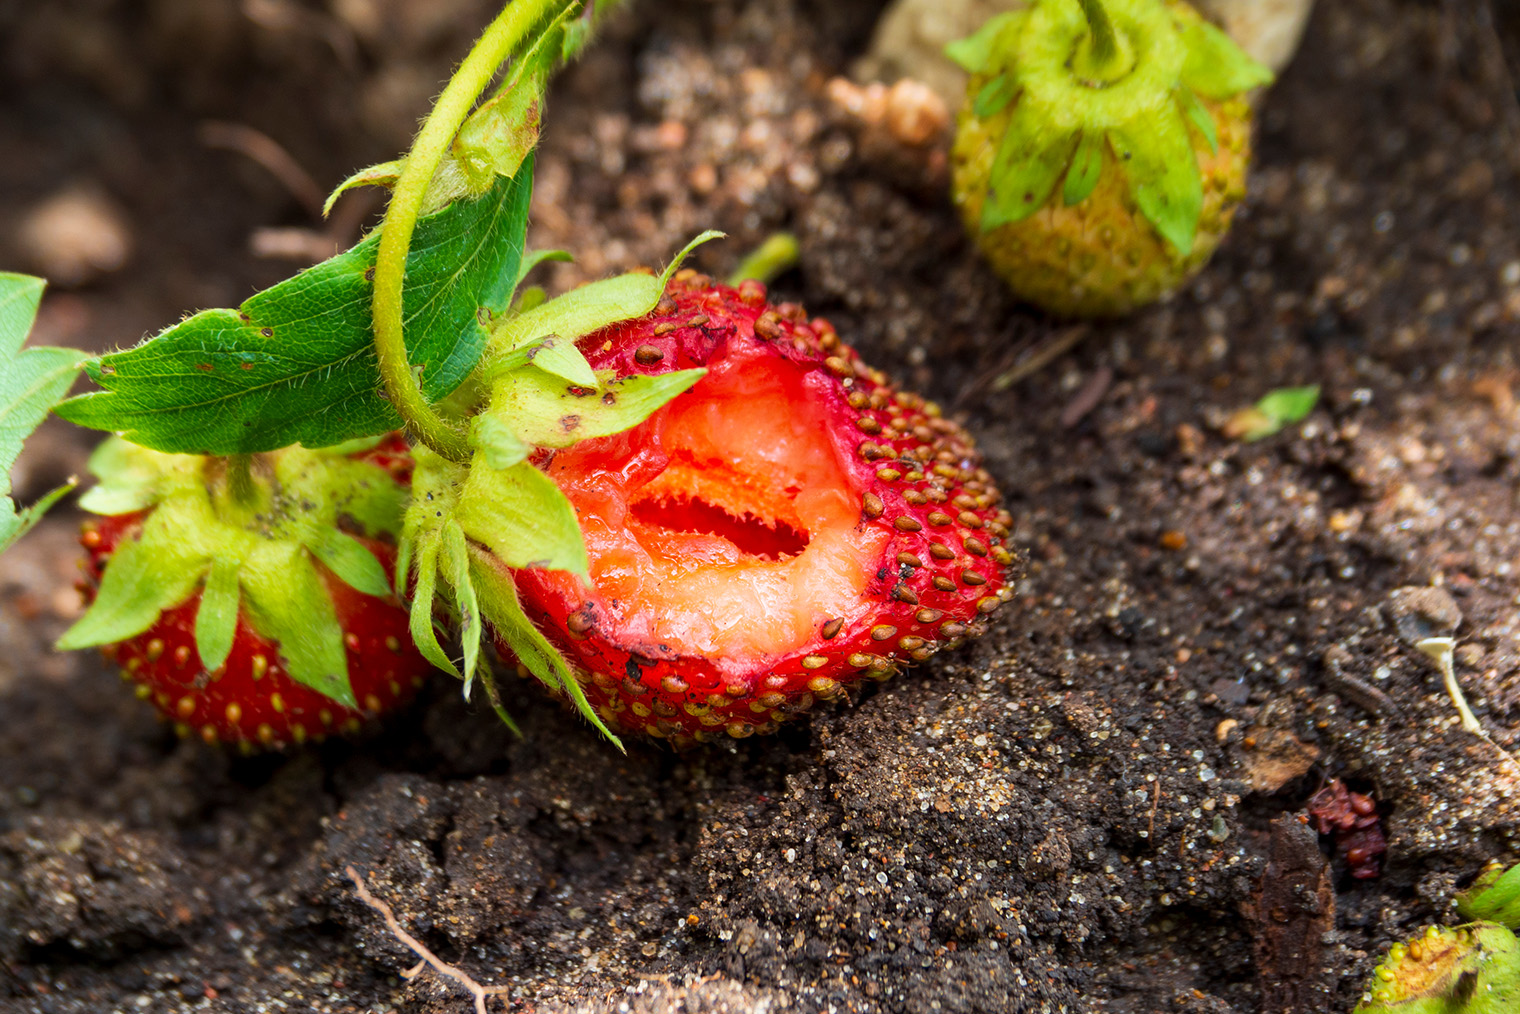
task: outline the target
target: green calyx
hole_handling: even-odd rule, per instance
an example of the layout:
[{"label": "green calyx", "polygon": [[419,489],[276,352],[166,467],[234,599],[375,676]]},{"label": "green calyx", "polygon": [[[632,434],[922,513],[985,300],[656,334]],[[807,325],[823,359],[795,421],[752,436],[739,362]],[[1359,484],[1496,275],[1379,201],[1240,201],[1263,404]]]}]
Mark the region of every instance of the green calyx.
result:
[{"label": "green calyx", "polygon": [[1520,864],[1507,868],[1496,862],[1488,864],[1470,887],[1457,895],[1457,909],[1467,919],[1495,921],[1513,929],[1520,929]]},{"label": "green calyx", "polygon": [[1452,928],[1429,927],[1418,937],[1392,946],[1383,962],[1377,966],[1354,1014],[1507,1014],[1520,1008],[1520,943],[1508,928],[1491,922],[1475,922]]},{"label": "green calyx", "polygon": [[389,577],[373,554],[345,529],[357,528],[370,537],[400,534],[403,492],[384,469],[331,450],[313,451],[297,446],[252,459],[247,485],[236,491],[228,459],[160,453],[111,437],[91,456],[90,469],[101,481],[81,498],[85,509],[110,515],[149,510],[137,538],[123,541],[113,554],[92,607],[58,640],[60,650],[112,644],[146,632],[163,612],[201,592],[194,633],[202,665],[212,672],[227,661],[240,613],[255,632],[279,644],[280,655],[291,678],[349,707],[356,706],[349,680],[343,634],[318,563],[355,590],[377,597],[390,597]]},{"label": "green calyx", "polygon": [[[569,499],[533,461],[538,454],[631,429],[701,379],[706,371],[695,369],[654,376],[618,377],[593,371],[576,340],[612,324],[641,317],[655,309],[671,276],[694,247],[722,234],[709,231],[692,240],[660,275],[631,273],[592,283],[548,301],[524,298],[497,323],[468,397],[480,403],[468,420],[469,462],[454,462],[423,447],[416,448],[411,505],[406,512],[397,566],[398,582],[412,581],[411,630],[419,649],[432,663],[462,679],[467,697],[478,677],[494,707],[510,725],[490,673],[478,667],[487,625],[499,635],[526,668],[548,688],[569,698],[592,725],[617,742],[588,702],[564,659],[522,612],[510,573],[523,569],[563,570],[589,581],[589,562],[578,519]],[[454,619],[461,651],[457,662],[439,642],[435,622],[440,612]],[[525,258],[525,270],[544,259],[563,257],[557,252]]]},{"label": "green calyx", "polygon": [[1217,128],[1201,99],[1220,101],[1271,81],[1271,73],[1184,4],[1152,0],[1038,0],[1031,8],[994,16],[975,35],[947,46],[947,55],[973,75],[971,114],[982,120],[1007,114],[1007,123],[994,160],[980,226],[983,233],[1027,219],[1059,193],[1066,207],[1081,203],[1094,191],[1103,171],[1121,172],[1140,212],[1180,257],[1191,251],[1204,201],[1193,132],[1211,152],[1217,148]]}]

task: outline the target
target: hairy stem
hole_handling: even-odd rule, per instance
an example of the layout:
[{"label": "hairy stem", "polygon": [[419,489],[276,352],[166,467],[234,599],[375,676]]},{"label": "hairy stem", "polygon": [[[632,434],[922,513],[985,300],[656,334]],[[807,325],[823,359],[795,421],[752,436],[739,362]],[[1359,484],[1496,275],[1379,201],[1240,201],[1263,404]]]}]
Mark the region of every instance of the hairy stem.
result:
[{"label": "hairy stem", "polygon": [[1118,79],[1130,70],[1133,64],[1110,20],[1101,0],[1079,0],[1090,31],[1088,40],[1079,49],[1073,63],[1073,70],[1081,77],[1090,81],[1108,83]]},{"label": "hairy stem", "polygon": [[228,491],[233,502],[242,505],[250,504],[254,500],[255,490],[251,472],[253,455],[248,452],[230,455],[227,460],[227,471]]},{"label": "hairy stem", "polygon": [[437,412],[425,397],[408,360],[403,331],[403,278],[411,240],[430,182],[450,143],[478,98],[502,64],[539,23],[569,7],[575,0],[511,0],[478,40],[440,95],[408,154],[384,217],[375,268],[372,307],[375,346],[386,392],[413,436],[438,454],[456,462],[469,461],[470,449],[464,432]]}]

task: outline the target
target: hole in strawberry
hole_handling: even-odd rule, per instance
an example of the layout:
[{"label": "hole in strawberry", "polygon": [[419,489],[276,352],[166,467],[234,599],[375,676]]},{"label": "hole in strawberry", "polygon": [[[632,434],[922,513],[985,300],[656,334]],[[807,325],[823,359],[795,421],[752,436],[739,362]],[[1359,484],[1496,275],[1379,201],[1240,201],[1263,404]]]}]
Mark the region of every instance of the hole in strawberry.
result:
[{"label": "hole in strawberry", "polygon": [[779,561],[799,554],[809,545],[809,534],[781,520],[768,522],[748,512],[738,517],[723,508],[696,498],[652,498],[635,502],[630,509],[634,519],[646,525],[677,532],[715,535],[726,539],[747,555]]}]

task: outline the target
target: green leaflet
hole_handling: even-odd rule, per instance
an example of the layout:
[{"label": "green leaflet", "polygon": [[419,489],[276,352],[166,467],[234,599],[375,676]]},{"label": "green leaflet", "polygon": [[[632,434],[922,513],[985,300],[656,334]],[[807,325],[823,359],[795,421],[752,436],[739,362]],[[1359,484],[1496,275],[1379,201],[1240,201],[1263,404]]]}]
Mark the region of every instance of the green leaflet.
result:
[{"label": "green leaflet", "polygon": [[983,232],[1024,220],[1045,204],[1070,162],[1077,140],[1075,133],[1054,136],[1043,112],[1032,103],[1020,102],[1014,109],[993,164],[990,191],[984,206],[980,224]]},{"label": "green leaflet", "polygon": [[463,678],[458,668],[439,643],[433,621],[434,604],[437,586],[439,556],[442,548],[441,537],[435,532],[418,543],[416,551],[416,584],[409,617],[409,629],[414,642],[425,658],[435,666],[457,677]]},{"label": "green leaflet", "polygon": [[553,249],[529,251],[521,260],[514,290],[520,290],[523,282],[532,271],[543,263],[552,262],[573,263],[574,259],[573,255],[566,250]]},{"label": "green leaflet", "polygon": [[1187,53],[1181,76],[1184,85],[1207,98],[1221,100],[1251,89],[1269,84],[1273,81],[1273,74],[1268,68],[1252,59],[1224,32],[1200,18],[1190,18],[1181,22],[1179,28]]},{"label": "green leaflet", "polygon": [[[621,742],[606,726],[591,706],[578,682],[570,671],[563,657],[523,613],[512,577],[497,562],[479,550],[471,550],[470,573],[483,616],[528,670],[550,690],[568,696],[580,714],[621,751],[626,752]],[[503,711],[497,706],[498,713],[510,724]]]},{"label": "green leaflet", "polygon": [[73,484],[52,491],[31,508],[18,513],[9,497],[12,489],[10,473],[25,441],[72,384],[84,357],[79,351],[61,348],[35,347],[22,351],[22,345],[35,319],[44,287],[42,279],[20,274],[0,272],[0,496],[8,501],[0,511],[0,551],[24,534]]},{"label": "green leaflet", "polygon": [[537,368],[536,363],[502,375],[493,382],[491,402],[487,414],[480,417],[512,431],[521,445],[563,449],[580,440],[610,435],[634,427],[666,403],[694,385],[707,372],[703,369],[692,369],[655,376],[635,375],[608,382],[602,391],[569,385]]},{"label": "green leaflet", "polygon": [[188,455],[166,455],[151,451],[113,436],[99,443],[88,462],[88,470],[100,480],[80,497],[80,506],[86,510],[103,515],[125,514],[145,509],[175,489],[191,487],[199,482],[204,459]]},{"label": "green leaflet", "polygon": [[[161,451],[220,454],[267,451],[298,443],[316,448],[395,429],[401,421],[380,393],[382,385],[372,344],[368,271],[372,268],[379,234],[372,234],[357,246],[248,299],[240,310],[204,310],[131,350],[90,360],[85,368],[102,390],[67,400],[57,413],[80,425],[123,432],[131,440]],[[522,254],[532,171],[523,171],[511,180],[500,179],[480,201],[459,201],[419,222],[408,259],[405,295],[405,323],[410,359],[422,372],[424,394],[434,401],[448,394],[474,369],[488,336],[481,314],[505,311]]]},{"label": "green leaflet", "polygon": [[1112,130],[1109,135],[1118,160],[1126,174],[1141,213],[1180,256],[1187,256],[1191,251],[1203,202],[1201,176],[1185,123],[1174,103],[1166,103],[1143,131],[1126,127]]},{"label": "green leaflet", "polygon": [[320,535],[304,544],[311,554],[344,583],[365,594],[380,598],[388,598],[391,593],[390,581],[378,559],[356,539],[335,527],[323,529]]},{"label": "green leaflet", "polygon": [[1107,142],[1104,132],[1089,129],[1083,133],[1074,153],[1064,181],[1062,201],[1069,207],[1080,203],[1092,194],[1100,178],[1103,166],[1103,157]]},{"label": "green leaflet", "polygon": [[[987,73],[1001,62],[999,39],[1006,27],[1024,19],[1027,11],[1009,11],[992,16],[971,36],[950,42],[944,48],[945,55],[968,73],[977,74]],[[1016,35],[1018,29],[1014,28],[1009,35]]]},{"label": "green leaflet", "polygon": [[1498,922],[1512,929],[1520,928],[1520,863],[1506,869],[1500,864],[1494,863],[1485,869],[1471,886],[1457,895],[1457,910],[1463,917],[1470,920],[1485,919]]},{"label": "green leaflet", "polygon": [[535,567],[570,571],[586,581],[589,564],[575,512],[567,498],[546,475],[525,462],[504,470],[474,466],[460,491],[454,514],[466,536],[490,549],[505,565],[515,568]]}]

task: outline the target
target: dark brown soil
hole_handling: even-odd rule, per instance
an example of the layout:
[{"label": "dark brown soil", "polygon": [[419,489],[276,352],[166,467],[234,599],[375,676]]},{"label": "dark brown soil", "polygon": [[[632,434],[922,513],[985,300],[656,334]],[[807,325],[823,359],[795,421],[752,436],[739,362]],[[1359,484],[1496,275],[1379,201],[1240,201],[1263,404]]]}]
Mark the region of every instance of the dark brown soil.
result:
[{"label": "dark brown soil", "polygon": [[[571,249],[581,262],[546,273],[551,288],[667,257],[704,226],[731,232],[697,259],[719,273],[775,228],[799,234],[803,258],[774,288],[830,318],[871,360],[931,393],[974,430],[1010,501],[1026,561],[1016,600],[985,639],[774,736],[680,755],[639,743],[623,758],[557,705],[523,690],[518,741],[441,679],[418,708],[358,742],[247,760],[176,739],[92,656],[53,656],[47,646],[74,612],[72,518],[62,511],[0,563],[0,1011],[465,1011],[468,995],[430,972],[404,979],[415,958],[354,895],[349,865],[440,955],[529,1009],[1201,1012],[1349,1010],[1380,951],[1429,920],[1449,920],[1451,890],[1489,857],[1516,858],[1516,766],[1500,752],[1520,745],[1520,431],[1515,401],[1520,313],[1520,187],[1514,90],[1481,2],[1323,1],[1299,57],[1264,99],[1249,203],[1212,266],[1169,304],[1090,329],[1074,350],[1017,384],[995,381],[1069,327],[1012,302],[965,242],[944,196],[943,151],[895,147],[830,106],[823,85],[864,48],[877,3],[683,0],[638,5],[556,89],[540,166],[534,245]],[[214,0],[0,4],[0,266],[30,268],[9,227],[61,186],[85,183],[116,203],[136,250],[127,267],[47,299],[38,337],[96,348],[129,342],[199,306],[228,305],[293,268],[247,253],[256,227],[313,225],[297,199],[247,158],[198,143],[201,120],[250,124],[279,141],[323,188],[396,150],[492,5],[480,0],[334,4]],[[1376,797],[1390,845],[1381,877],[1358,880],[1278,824],[1332,776]],[[1217,425],[1271,389],[1311,382],[1325,390],[1309,419],[1255,445],[1225,440]],[[38,438],[17,474],[27,497],[79,466],[88,441],[59,426]],[[1455,633],[1457,672],[1494,746],[1465,733],[1433,667],[1411,642]],[[365,36],[363,14],[406,14],[399,26]]]}]

